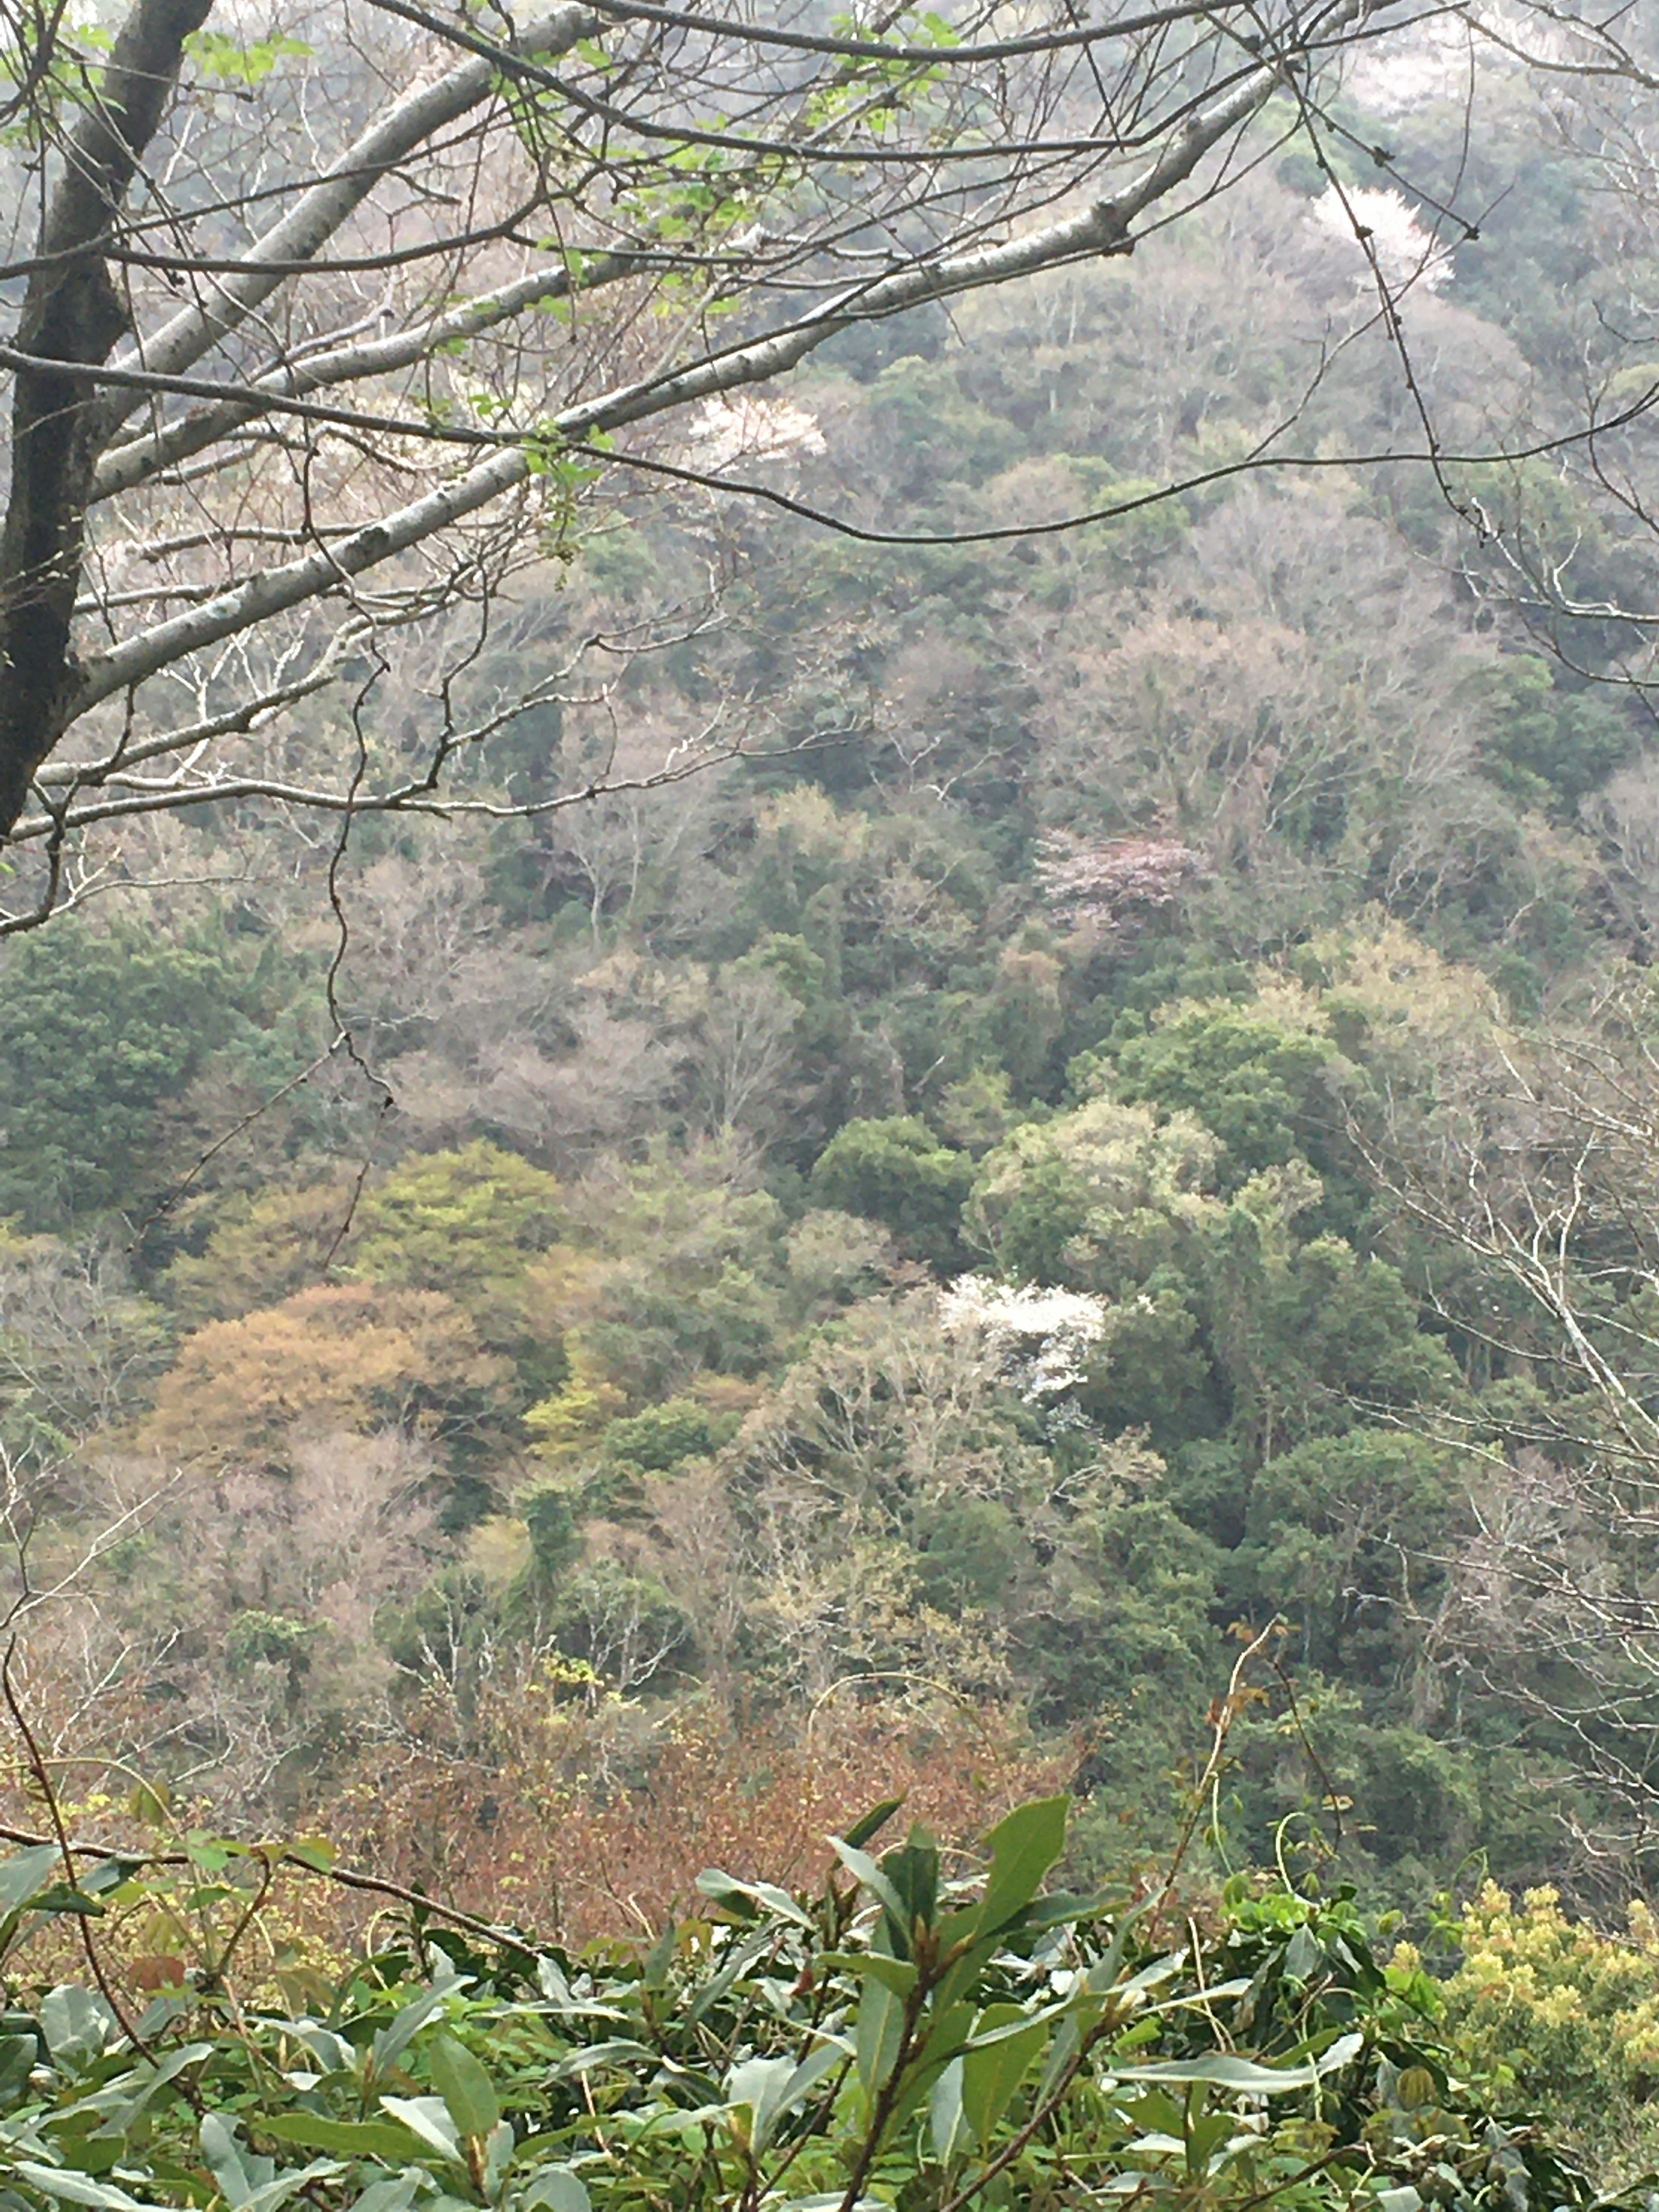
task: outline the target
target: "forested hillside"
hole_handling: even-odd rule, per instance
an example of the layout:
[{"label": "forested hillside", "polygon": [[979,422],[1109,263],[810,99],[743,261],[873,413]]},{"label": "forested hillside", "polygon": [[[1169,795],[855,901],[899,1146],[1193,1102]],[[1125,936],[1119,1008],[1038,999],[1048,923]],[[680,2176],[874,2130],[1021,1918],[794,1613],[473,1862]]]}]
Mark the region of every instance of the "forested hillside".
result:
[{"label": "forested hillside", "polygon": [[[85,846],[67,911],[0,945],[0,1443],[28,1696],[46,1755],[171,1790],[232,1828],[324,1824],[406,1881],[578,1934],[665,1907],[710,1856],[757,1877],[864,1808],[872,1765],[957,1835],[1041,1785],[1079,1792],[1066,1867],[1079,1888],[1146,1865],[1181,1826],[1240,1650],[1257,1646],[1188,1865],[1313,1867],[1426,1929],[1433,1896],[1478,1869],[1608,1911],[1651,1885],[1655,1748],[1656,1019],[1646,951],[1659,916],[1659,767],[1641,666],[1655,562],[1638,492],[1609,507],[1547,447],[1581,396],[1650,384],[1647,200],[1575,139],[1558,90],[1494,59],[1470,88],[1441,54],[1419,88],[1357,70],[1320,157],[1268,136],[1243,181],[1121,254],[840,333],[782,386],[705,406],[686,450],[769,497],[565,463],[562,507],[489,610],[343,647],[345,680],[295,698],[269,744],[279,768],[319,733],[395,782],[447,731],[450,815],[323,817],[261,792],[102,826]],[[1264,473],[1251,459],[1279,422],[1297,422],[1305,465]],[[1386,258],[1400,322],[1356,313]],[[1406,451],[1431,416],[1438,465],[1358,458]]]}]

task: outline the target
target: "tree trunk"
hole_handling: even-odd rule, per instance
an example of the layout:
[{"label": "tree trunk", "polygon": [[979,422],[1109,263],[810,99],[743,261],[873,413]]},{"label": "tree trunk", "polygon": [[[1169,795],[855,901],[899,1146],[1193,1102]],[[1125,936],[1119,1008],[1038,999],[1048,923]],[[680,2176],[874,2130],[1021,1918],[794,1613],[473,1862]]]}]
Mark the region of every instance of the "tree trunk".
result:
[{"label": "tree trunk", "polygon": [[94,386],[75,369],[105,362],[128,320],[104,257],[114,221],[173,87],[186,38],[206,21],[213,0],[137,0],[115,45],[109,67],[70,137],[41,229],[39,264],[31,275],[16,348],[40,365],[17,370],[14,397],[13,478],[0,549],[0,838],[23,810],[31,778],[59,736],[72,685],[70,623],[81,576],[86,511],[96,459]]}]

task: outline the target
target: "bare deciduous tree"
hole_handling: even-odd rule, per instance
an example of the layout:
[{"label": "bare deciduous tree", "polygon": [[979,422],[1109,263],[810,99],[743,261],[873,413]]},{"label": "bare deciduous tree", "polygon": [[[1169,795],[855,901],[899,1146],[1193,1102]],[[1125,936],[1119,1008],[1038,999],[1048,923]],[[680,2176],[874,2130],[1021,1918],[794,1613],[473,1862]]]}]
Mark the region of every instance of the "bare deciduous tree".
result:
[{"label": "bare deciduous tree", "polygon": [[1473,1679],[1528,1717],[1537,1747],[1559,1773],[1594,1783],[1594,1802],[1626,1816],[1622,1833],[1580,1826],[1584,1877],[1652,1850],[1659,1809],[1659,1054],[1654,1047],[1654,993],[1644,975],[1627,969],[1575,1024],[1524,1036],[1490,1028],[1461,1060],[1443,1066],[1428,1105],[1395,1107],[1384,1135],[1360,1133],[1380,1183],[1409,1220],[1431,1230],[1451,1276],[1428,1286],[1486,1387],[1462,1419],[1448,1411],[1423,1419],[1468,1449],[1476,1536],[1459,1560],[1429,1645],[1439,1664]]},{"label": "bare deciduous tree", "polygon": [[[787,401],[757,397],[830,338],[921,307],[1118,253],[1228,186],[1292,130],[1319,134],[1351,52],[1413,33],[1414,8],[1338,0],[1303,6],[1113,5],[1091,22],[1043,9],[1012,38],[976,0],[945,19],[887,8],[845,33],[755,6],[719,15],[637,0],[570,1],[505,33],[403,0],[212,18],[211,0],[134,0],[108,46],[74,15],[0,5],[15,212],[0,276],[23,295],[0,359],[13,384],[9,483],[0,555],[0,830],[22,864],[6,928],[30,926],[88,884],[88,835],[204,804],[277,811],[547,812],[604,789],[673,782],[749,740],[726,720],[671,733],[646,766],[599,758],[569,787],[536,793],[455,773],[529,708],[605,690],[584,668],[696,628],[708,609],[683,605],[658,625],[589,638],[529,696],[478,672],[496,610],[527,566],[567,552],[574,515],[608,486],[692,483],[790,503],[790,471],[816,433]],[[445,641],[440,665],[397,743],[371,734],[361,710],[398,634],[419,626]],[[1399,342],[1401,276],[1365,252],[1376,285],[1350,319]],[[1286,423],[1221,473],[1286,458]]]}]

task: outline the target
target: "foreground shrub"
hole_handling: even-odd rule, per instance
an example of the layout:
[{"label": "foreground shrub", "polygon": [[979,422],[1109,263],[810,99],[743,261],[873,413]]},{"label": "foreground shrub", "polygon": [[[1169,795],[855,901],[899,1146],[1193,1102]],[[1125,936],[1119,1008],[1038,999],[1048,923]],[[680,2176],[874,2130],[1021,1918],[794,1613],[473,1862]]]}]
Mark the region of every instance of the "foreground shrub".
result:
[{"label": "foreground shrub", "polygon": [[[961,1881],[922,1829],[877,1859],[866,1849],[897,1809],[883,1804],[835,1844],[836,1869],[814,1893],[706,1872],[696,1911],[649,1943],[569,1953],[416,1909],[393,1940],[334,1979],[274,1970],[257,1953],[259,1917],[285,1859],[322,1869],[316,1847],[247,1847],[192,1838],[173,1866],[33,1846],[0,1865],[0,1935],[12,2000],[0,2044],[0,2168],[9,2207],[184,2205],[268,2212],[301,2198],[321,2212],[952,2212],[1099,2201],[1302,2212],[1544,2212],[1589,2203],[1589,2184],[1529,2124],[1498,2122],[1456,2081],[1430,2028],[1432,1989],[1411,1968],[1380,1969],[1352,1906],[1236,1884],[1227,1918],[1207,1936],[1154,1898],[1076,1897],[1042,1890],[1066,1844],[1066,1801],[1051,1797],[1016,1808],[986,1838],[989,1856]],[[93,1928],[138,1922],[199,1940],[197,1949],[122,1980]],[[33,1990],[21,1978],[32,1941],[80,1924],[93,1980]],[[140,2012],[131,1980],[161,1984]]]}]

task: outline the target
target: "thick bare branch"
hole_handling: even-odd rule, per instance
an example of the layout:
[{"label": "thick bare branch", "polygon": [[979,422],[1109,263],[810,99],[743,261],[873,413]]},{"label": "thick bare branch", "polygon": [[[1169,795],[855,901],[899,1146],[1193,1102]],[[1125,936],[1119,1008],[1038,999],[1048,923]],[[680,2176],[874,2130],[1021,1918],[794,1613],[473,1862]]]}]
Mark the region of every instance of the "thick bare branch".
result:
[{"label": "thick bare branch", "polygon": [[162,471],[207,449],[260,413],[258,394],[290,399],[406,368],[455,343],[481,335],[535,307],[618,281],[640,269],[644,257],[618,252],[591,258],[574,277],[570,268],[541,268],[406,331],[327,350],[274,372],[237,394],[120,445],[101,457],[94,476],[94,498],[101,501],[131,489]]},{"label": "thick bare branch", "polygon": [[[498,69],[482,58],[472,58],[398,102],[353,144],[331,173],[306,191],[289,212],[264,233],[246,258],[244,268],[214,285],[210,296],[176,314],[158,330],[142,337],[120,364],[166,374],[180,373],[204,357],[319,251],[374,189],[419,147],[489,96],[498,82]],[[525,30],[516,50],[544,58],[557,55],[594,31],[599,20],[585,7],[567,4]],[[122,393],[98,427],[101,446],[143,401]]]},{"label": "thick bare branch", "polygon": [[[1189,179],[1202,160],[1270,96],[1280,77],[1275,66],[1258,69],[1203,115],[1120,197],[1093,200],[1079,212],[1011,241],[921,264],[855,288],[779,331],[682,371],[641,380],[562,411],[549,427],[549,435],[574,443],[744,387],[776,380],[830,338],[862,321],[885,319],[920,305],[1027,276],[1088,257],[1129,251],[1135,222]],[[73,709],[76,715],[191,653],[311,600],[475,513],[529,478],[534,464],[529,451],[511,449],[493,455],[453,482],[325,549],[258,576],[223,596],[142,633],[85,665]],[[1360,0],[1337,12],[1350,18],[1361,13]]]}]

